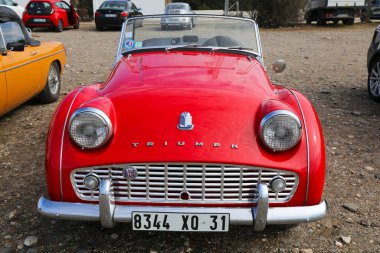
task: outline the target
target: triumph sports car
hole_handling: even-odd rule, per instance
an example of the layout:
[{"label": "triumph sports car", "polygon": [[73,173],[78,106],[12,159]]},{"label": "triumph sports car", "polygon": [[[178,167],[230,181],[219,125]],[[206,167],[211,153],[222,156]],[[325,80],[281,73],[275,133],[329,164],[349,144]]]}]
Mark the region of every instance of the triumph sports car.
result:
[{"label": "triumph sports car", "polygon": [[[228,232],[230,225],[249,225],[256,231],[263,230],[267,225],[296,224],[322,219],[326,215],[327,205],[322,196],[324,186],[325,168],[324,142],[320,122],[312,104],[298,91],[271,83],[265,70],[258,26],[252,19],[221,16],[197,15],[198,25],[193,30],[161,31],[161,15],[127,19],[123,26],[115,64],[106,81],[75,89],[65,97],[52,120],[47,141],[46,163],[47,195],[40,198],[38,205],[39,212],[47,217],[77,220],[98,221],[105,227],[110,228],[121,222],[132,223],[133,230],[186,231]],[[279,60],[274,66],[274,70],[281,71],[285,65]],[[140,21],[144,18],[144,27],[136,28]]]}]

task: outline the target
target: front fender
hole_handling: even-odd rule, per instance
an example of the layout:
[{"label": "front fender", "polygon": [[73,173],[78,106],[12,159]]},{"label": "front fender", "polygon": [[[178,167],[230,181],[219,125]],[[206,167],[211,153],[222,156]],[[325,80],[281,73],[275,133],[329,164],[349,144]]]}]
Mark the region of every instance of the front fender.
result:
[{"label": "front fender", "polygon": [[309,169],[308,176],[308,180],[305,199],[305,205],[316,205],[321,202],[324,185],[326,171],[325,166],[325,150],[323,133],[320,121],[314,108],[312,104],[308,100],[305,96],[298,92],[293,90],[293,92],[297,99],[300,107],[302,111],[305,123],[306,128],[305,129],[307,136],[308,140],[308,165]]},{"label": "front fender", "polygon": [[69,117],[75,109],[84,102],[91,98],[96,97],[96,91],[99,86],[97,84],[89,87],[78,87],[68,94],[63,100],[55,112],[51,121],[48,133],[46,145],[45,168],[47,187],[48,194],[51,200],[58,201],[62,201],[62,166],[63,144],[64,139],[67,132],[66,129],[69,122]]}]

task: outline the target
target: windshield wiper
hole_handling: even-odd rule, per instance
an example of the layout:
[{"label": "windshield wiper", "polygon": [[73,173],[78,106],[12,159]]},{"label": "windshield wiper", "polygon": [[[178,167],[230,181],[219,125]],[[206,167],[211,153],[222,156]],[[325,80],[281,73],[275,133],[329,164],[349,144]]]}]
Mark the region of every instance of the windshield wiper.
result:
[{"label": "windshield wiper", "polygon": [[237,46],[233,46],[235,47],[220,47],[212,48],[212,53],[213,51],[224,50],[242,50],[253,51],[253,49],[252,48]]},{"label": "windshield wiper", "polygon": [[196,48],[199,46],[196,44],[185,44],[187,45],[183,45],[170,47],[165,48],[165,51],[168,52],[171,50],[185,48]]}]

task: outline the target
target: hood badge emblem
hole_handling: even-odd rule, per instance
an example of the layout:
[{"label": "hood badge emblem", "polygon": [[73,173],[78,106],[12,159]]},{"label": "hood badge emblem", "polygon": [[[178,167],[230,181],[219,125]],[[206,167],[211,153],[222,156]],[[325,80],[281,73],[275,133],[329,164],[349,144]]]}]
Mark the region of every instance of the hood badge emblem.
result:
[{"label": "hood badge emblem", "polygon": [[177,126],[178,129],[181,130],[192,130],[194,128],[194,124],[192,124],[192,117],[190,113],[188,112],[182,112],[180,116],[179,124]]},{"label": "hood badge emblem", "polygon": [[131,166],[127,166],[127,167],[123,169],[122,174],[124,178],[131,180],[131,179],[135,179],[137,177],[138,173],[138,172],[135,168]]}]

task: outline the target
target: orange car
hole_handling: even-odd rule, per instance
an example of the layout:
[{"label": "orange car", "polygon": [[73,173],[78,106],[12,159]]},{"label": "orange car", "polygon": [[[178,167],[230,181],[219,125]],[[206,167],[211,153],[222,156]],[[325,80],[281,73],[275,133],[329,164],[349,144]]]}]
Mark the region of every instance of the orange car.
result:
[{"label": "orange car", "polygon": [[40,101],[44,103],[51,103],[58,99],[61,86],[61,76],[66,60],[66,56],[65,49],[62,43],[56,42],[40,42],[32,39],[23,24],[21,20],[14,11],[6,7],[0,7],[0,104],[0,116],[13,109],[31,98],[35,97]]}]

